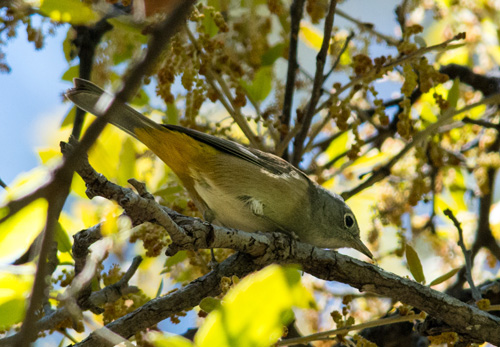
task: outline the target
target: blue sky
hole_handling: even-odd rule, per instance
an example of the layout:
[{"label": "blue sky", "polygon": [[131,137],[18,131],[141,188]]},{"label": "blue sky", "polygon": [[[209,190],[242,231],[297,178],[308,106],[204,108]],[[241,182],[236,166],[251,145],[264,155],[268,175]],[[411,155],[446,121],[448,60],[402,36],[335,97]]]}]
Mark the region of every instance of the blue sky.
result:
[{"label": "blue sky", "polygon": [[61,48],[65,35],[65,28],[59,28],[55,37],[47,37],[45,47],[41,50],[35,50],[34,44],[27,42],[25,28],[19,28],[17,37],[9,41],[5,49],[7,60],[12,69],[10,74],[0,74],[0,118],[2,122],[0,129],[0,178],[8,185],[19,173],[29,170],[38,165],[38,161],[35,148],[43,143],[44,136],[50,128],[58,125],[69,105],[61,106],[61,95],[64,90],[70,87],[69,83],[61,80],[61,76],[68,67]]}]

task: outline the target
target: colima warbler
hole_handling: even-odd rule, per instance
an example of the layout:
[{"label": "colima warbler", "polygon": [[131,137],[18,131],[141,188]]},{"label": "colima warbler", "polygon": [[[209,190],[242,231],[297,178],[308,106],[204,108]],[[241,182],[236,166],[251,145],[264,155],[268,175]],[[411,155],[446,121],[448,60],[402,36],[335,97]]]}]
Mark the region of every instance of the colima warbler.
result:
[{"label": "colima warbler", "polygon": [[[206,219],[216,224],[249,232],[283,232],[296,235],[301,241],[323,248],[334,248],[347,247],[354,248],[372,259],[371,251],[361,242],[358,224],[353,213],[340,196],[331,193],[312,181],[301,171],[277,156],[244,146],[234,142],[176,125],[159,125],[127,105],[120,104],[114,107],[109,119],[111,123],[141,141],[172,169],[179,178]],[[87,112],[96,113],[98,101],[103,95],[107,98],[113,97],[89,81],[78,79],[74,79],[75,87],[67,92],[66,97]]]}]

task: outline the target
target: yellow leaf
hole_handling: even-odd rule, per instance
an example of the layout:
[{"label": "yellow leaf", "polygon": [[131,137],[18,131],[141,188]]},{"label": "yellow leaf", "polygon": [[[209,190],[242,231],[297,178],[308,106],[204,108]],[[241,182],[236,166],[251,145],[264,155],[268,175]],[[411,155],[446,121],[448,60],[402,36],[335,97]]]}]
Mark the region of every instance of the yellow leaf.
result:
[{"label": "yellow leaf", "polygon": [[181,336],[168,333],[164,332],[165,333],[155,332],[149,332],[148,335],[148,340],[152,342],[154,346],[159,347],[194,347],[194,344],[189,340]]},{"label": "yellow leaf", "polygon": [[104,236],[115,234],[119,231],[119,218],[122,210],[116,202],[107,205],[103,214],[103,218],[104,220],[101,227],[101,231]]},{"label": "yellow leaf", "polygon": [[19,174],[14,181],[7,190],[1,192],[0,204],[2,205],[6,203],[6,201],[18,199],[31,193],[49,181],[51,176],[49,171],[46,167],[40,166],[28,172]]},{"label": "yellow leaf", "polygon": [[[483,117],[486,110],[486,105],[480,105],[476,107],[471,109],[472,110],[468,111],[468,116],[473,119],[479,119]],[[463,115],[462,113],[461,115]]]},{"label": "yellow leaf", "polygon": [[424,103],[423,103],[419,113],[420,113],[421,118],[429,123],[434,123],[436,122],[438,118],[437,119],[436,113],[432,106],[428,103],[426,102]]},{"label": "yellow leaf", "polygon": [[[7,329],[13,325],[22,321],[24,317],[25,311],[26,300],[31,288],[33,281],[33,275],[29,274],[16,274],[6,271],[0,271],[0,329]],[[16,267],[16,271],[18,272],[20,268]]]},{"label": "yellow leaf", "polygon": [[134,140],[130,137],[126,137],[123,141],[119,155],[119,159],[118,163],[117,172],[118,184],[123,186],[127,185],[127,181],[131,178],[136,177],[135,173],[137,152],[135,148]]},{"label": "yellow leaf", "polygon": [[499,240],[500,236],[500,202],[497,202],[491,206],[489,217],[491,229],[494,237]]},{"label": "yellow leaf", "polygon": [[57,22],[70,23],[75,25],[90,24],[98,19],[98,15],[86,4],[78,0],[66,0],[62,1],[58,0],[42,0],[41,2],[40,11],[53,20]]},{"label": "yellow leaf", "polygon": [[45,149],[41,149],[37,150],[39,156],[43,164],[47,164],[51,159],[56,158],[61,159],[62,155],[60,151],[55,149],[56,148],[43,148]]},{"label": "yellow leaf", "polygon": [[436,209],[441,212],[448,208],[458,213],[463,211],[467,211],[468,209],[464,199],[464,191],[459,190],[451,191],[448,189],[444,189],[440,194],[436,194],[435,201],[436,205]]},{"label": "yellow leaf", "polygon": [[331,160],[337,157],[343,153],[348,149],[348,144],[351,144],[350,143],[349,139],[352,132],[348,132],[346,131],[332,141],[325,152],[328,156],[328,160]]},{"label": "yellow leaf", "polygon": [[487,45],[486,48],[486,50],[488,53],[493,59],[497,65],[500,65],[500,48],[499,46]]},{"label": "yellow leaf", "polygon": [[93,147],[90,150],[88,154],[90,163],[96,171],[102,174],[111,180],[119,176],[119,169],[118,171],[120,154],[123,144],[126,135],[119,130],[111,126],[107,126],[103,131]]},{"label": "yellow leaf", "polygon": [[367,172],[373,168],[382,165],[392,158],[392,153],[388,151],[381,152],[376,150],[370,150],[369,152],[355,160],[353,164],[345,170],[345,174],[350,174],[356,172],[363,173]]},{"label": "yellow leaf", "polygon": [[300,39],[307,45],[312,48],[318,51],[320,50],[323,40],[323,33],[311,24],[307,22],[302,21],[300,24],[300,28],[299,35]]},{"label": "yellow leaf", "polygon": [[[29,204],[0,224],[0,263],[11,262],[25,252],[37,236],[43,229],[45,225],[48,204],[45,199],[40,198]],[[0,215],[5,215],[6,206],[0,210]]]},{"label": "yellow leaf", "polygon": [[469,47],[464,46],[458,47],[452,50],[448,50],[437,56],[439,56],[438,60],[441,65],[445,65],[454,63],[461,65],[468,65],[469,59]]}]

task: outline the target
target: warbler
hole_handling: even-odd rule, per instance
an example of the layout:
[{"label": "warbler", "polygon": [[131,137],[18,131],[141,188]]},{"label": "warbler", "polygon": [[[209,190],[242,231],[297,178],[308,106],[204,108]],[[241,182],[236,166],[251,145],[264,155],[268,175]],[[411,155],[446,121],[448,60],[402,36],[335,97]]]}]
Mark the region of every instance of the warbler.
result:
[{"label": "warbler", "polygon": [[[308,178],[306,174],[278,156],[252,148],[248,148],[235,142],[176,125],[167,124],[161,125],[151,120],[129,106],[122,103],[115,106],[109,116],[109,122],[126,132],[144,144],[172,169],[182,182],[199,210],[208,221],[223,226],[250,232],[283,232],[297,237],[301,241],[323,248],[334,248],[349,247],[357,250],[370,258],[372,254],[360,239],[360,231],[355,216],[349,207],[339,195],[330,192]],[[108,99],[113,96],[91,82],[81,79],[74,79],[74,88],[67,91],[66,97],[83,110],[96,114],[98,101]]]}]

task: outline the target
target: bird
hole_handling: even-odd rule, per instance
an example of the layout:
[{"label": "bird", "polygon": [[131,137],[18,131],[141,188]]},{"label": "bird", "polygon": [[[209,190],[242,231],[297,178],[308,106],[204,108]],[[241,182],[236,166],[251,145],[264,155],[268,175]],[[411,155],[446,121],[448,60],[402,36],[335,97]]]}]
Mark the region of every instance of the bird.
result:
[{"label": "bird", "polygon": [[[361,240],[359,227],[353,212],[340,196],[327,190],[313,181],[303,172],[285,160],[273,154],[245,146],[236,142],[177,125],[156,123],[125,103],[116,102],[108,116],[108,122],[129,134],[141,142],[163,161],[178,177],[205,219],[211,223],[248,232],[282,232],[316,247],[332,249],[347,247],[352,248],[373,259],[372,253]],[[83,79],[74,78],[74,87],[66,92],[65,96],[77,106],[87,112],[99,115],[97,104],[102,97],[109,98],[114,96],[91,82]]]}]

